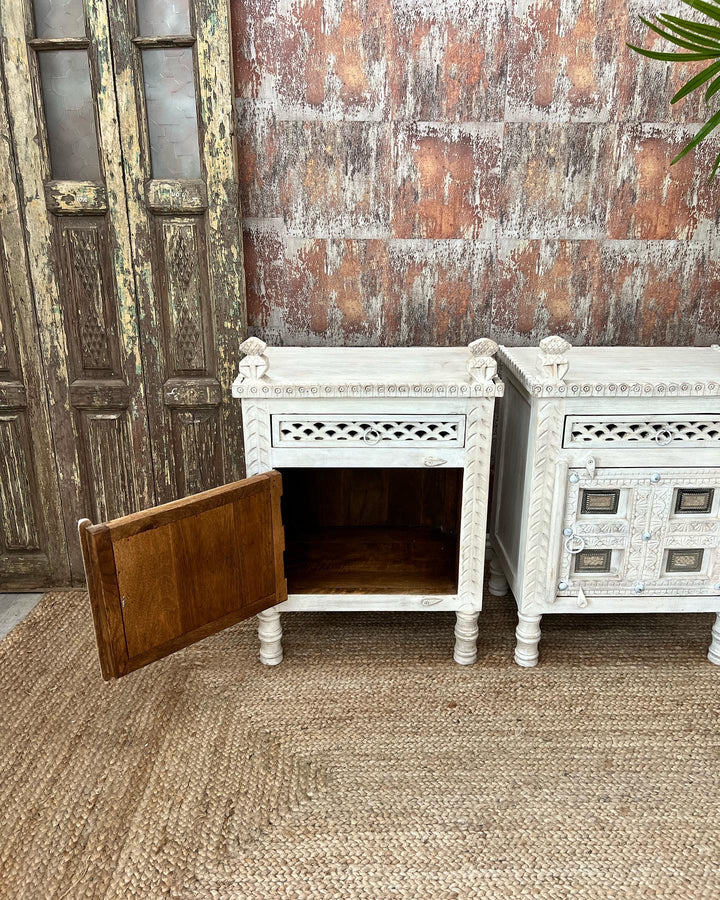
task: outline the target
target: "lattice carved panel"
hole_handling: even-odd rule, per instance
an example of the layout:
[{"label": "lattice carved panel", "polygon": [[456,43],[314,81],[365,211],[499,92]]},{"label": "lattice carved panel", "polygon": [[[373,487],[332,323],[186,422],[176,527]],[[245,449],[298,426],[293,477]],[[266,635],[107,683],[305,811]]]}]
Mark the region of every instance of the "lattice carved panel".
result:
[{"label": "lattice carved panel", "polygon": [[462,447],[464,442],[465,416],[409,417],[323,418],[273,416],[273,445],[313,445],[319,443],[330,445],[341,444],[345,446],[368,446],[392,444],[411,444],[417,446],[427,446]]},{"label": "lattice carved panel", "polygon": [[565,446],[580,446],[635,445],[644,444],[650,446],[658,445],[662,446],[681,443],[712,443],[720,445],[720,418],[697,418],[681,419],[629,419],[625,420],[587,419],[574,419],[569,422],[566,431]]},{"label": "lattice carved panel", "polygon": [[174,371],[201,372],[206,370],[205,341],[201,301],[202,290],[199,241],[197,224],[173,220],[161,222],[167,292],[167,301],[171,331],[170,346]]},{"label": "lattice carved panel", "polygon": [[103,281],[103,258],[99,228],[93,225],[89,227],[62,227],[61,234],[68,291],[65,301],[66,312],[75,323],[78,342],[79,369],[87,370],[99,370],[105,372],[113,369],[111,346],[112,325],[109,319]]}]

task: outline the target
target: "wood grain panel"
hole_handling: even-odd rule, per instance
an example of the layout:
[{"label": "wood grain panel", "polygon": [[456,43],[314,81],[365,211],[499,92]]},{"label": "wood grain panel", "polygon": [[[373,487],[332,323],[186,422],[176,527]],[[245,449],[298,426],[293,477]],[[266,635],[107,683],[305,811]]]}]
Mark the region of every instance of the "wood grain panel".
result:
[{"label": "wood grain panel", "polygon": [[217,408],[188,410],[176,409],[172,410],[172,423],[175,459],[179,491],[184,496],[197,493],[220,485],[223,480],[222,459],[219,442],[220,424],[220,412]]},{"label": "wood grain panel", "polygon": [[89,485],[94,516],[100,519],[113,519],[137,510],[138,500],[135,490],[132,468],[132,456],[129,433],[128,414],[126,410],[87,410],[80,413],[88,463]]},{"label": "wood grain panel", "polygon": [[120,676],[286,599],[287,593],[282,563],[284,540],[279,501],[281,482],[279,473],[271,472],[98,526],[81,523],[80,530],[104,678]]},{"label": "wood grain panel", "polygon": [[0,535],[0,541],[6,551],[39,550],[40,544],[35,517],[33,494],[36,487],[31,473],[27,425],[24,413],[17,412],[13,414],[0,415],[0,520],[3,526]]}]

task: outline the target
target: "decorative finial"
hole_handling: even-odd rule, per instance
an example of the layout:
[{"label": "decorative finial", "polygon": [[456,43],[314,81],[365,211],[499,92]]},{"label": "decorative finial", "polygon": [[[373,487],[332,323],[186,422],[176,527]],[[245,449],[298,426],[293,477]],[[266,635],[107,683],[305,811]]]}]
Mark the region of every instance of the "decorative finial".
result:
[{"label": "decorative finial", "polygon": [[251,337],[242,343],[239,348],[242,353],[246,354],[239,364],[238,369],[239,374],[237,378],[241,381],[248,380],[259,380],[267,373],[269,366],[269,361],[264,354],[267,347],[266,343],[256,337]]},{"label": "decorative finial", "polygon": [[564,355],[573,347],[568,341],[557,335],[552,335],[541,340],[539,345],[540,357],[538,362],[541,371],[546,381],[555,384],[561,384],[569,369],[569,361]]},{"label": "decorative finial", "polygon": [[467,345],[471,355],[467,365],[469,374],[472,381],[481,382],[491,382],[497,373],[497,363],[494,356],[498,349],[498,344],[490,338],[480,338]]}]

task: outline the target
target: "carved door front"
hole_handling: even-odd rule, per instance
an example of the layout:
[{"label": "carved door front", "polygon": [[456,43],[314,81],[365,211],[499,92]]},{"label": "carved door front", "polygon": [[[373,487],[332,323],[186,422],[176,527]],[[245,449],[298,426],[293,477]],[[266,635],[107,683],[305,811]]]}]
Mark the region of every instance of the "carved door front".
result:
[{"label": "carved door front", "polygon": [[[48,528],[68,549],[71,580],[82,583],[82,561],[74,524],[85,515],[103,521],[234,479],[243,471],[238,403],[222,404],[229,393],[236,348],[244,336],[245,308],[235,166],[228,10],[222,3],[206,8],[202,0],[107,2],[103,0],[0,0],[2,88],[6,98],[30,281],[40,334],[34,362],[45,378],[62,514],[48,510]],[[36,505],[44,500],[40,488],[32,483]],[[42,444],[32,441],[32,450],[42,462]],[[10,583],[2,565],[0,584]]]},{"label": "carved door front", "polygon": [[575,596],[581,588],[589,596],[643,596],[708,595],[717,593],[720,573],[720,469],[645,468],[639,469],[619,469],[599,468],[591,475],[581,468],[570,470],[561,543],[560,575],[558,596]]}]

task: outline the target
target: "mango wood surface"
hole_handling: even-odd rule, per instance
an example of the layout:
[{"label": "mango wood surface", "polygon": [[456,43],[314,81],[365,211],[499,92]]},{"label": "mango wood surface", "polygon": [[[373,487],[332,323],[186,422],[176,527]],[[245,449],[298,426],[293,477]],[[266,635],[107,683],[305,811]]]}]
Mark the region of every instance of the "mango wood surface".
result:
[{"label": "mango wood surface", "polygon": [[280,514],[281,476],[275,471],[99,525],[82,520],[79,527],[103,676],[106,680],[121,676],[287,599],[283,565],[284,536]]}]

